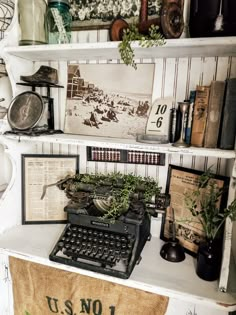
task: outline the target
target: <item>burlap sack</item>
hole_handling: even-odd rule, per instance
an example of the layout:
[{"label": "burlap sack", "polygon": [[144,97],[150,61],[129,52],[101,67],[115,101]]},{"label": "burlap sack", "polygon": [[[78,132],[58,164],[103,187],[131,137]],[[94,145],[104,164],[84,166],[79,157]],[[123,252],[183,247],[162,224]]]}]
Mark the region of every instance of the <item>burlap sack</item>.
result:
[{"label": "burlap sack", "polygon": [[94,278],[73,273],[12,257],[10,257],[10,269],[13,285],[14,307],[14,315],[51,315],[55,314],[74,315],[84,314],[97,315],[164,315],[168,305],[168,298],[158,295],[101,280]]}]

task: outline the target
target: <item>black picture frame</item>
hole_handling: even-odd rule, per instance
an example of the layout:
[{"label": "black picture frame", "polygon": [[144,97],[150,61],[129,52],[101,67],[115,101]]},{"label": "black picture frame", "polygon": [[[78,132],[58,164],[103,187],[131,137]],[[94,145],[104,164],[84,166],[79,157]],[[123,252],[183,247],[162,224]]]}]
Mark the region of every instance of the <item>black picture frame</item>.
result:
[{"label": "black picture frame", "polygon": [[[189,192],[197,187],[198,179],[203,172],[204,171],[195,170],[170,164],[168,170],[166,189],[166,193],[170,194],[170,204],[162,218],[162,222],[160,236],[161,240],[167,241],[171,238],[173,229],[173,217],[172,208],[174,211],[176,237],[187,253],[195,257],[196,257],[199,245],[202,240],[204,240],[204,234],[200,224],[195,223],[196,221],[189,223],[191,221],[192,215],[185,205],[184,198],[185,193]],[[220,187],[222,187],[224,191],[220,199],[220,208],[223,209],[227,203],[227,195],[229,184],[229,177],[218,175],[214,175],[214,178]],[[189,217],[189,221],[185,219]]]},{"label": "black picture frame", "polygon": [[[69,0],[71,8],[72,17],[72,21],[71,28],[73,31],[82,30],[88,30],[109,29],[114,19],[119,18],[125,19],[129,23],[137,23],[139,18],[140,8],[142,0],[137,1],[133,0],[130,0],[131,8],[122,7],[123,5],[127,5],[130,3],[126,0],[106,0],[102,1],[98,0]],[[160,14],[160,6],[156,0],[148,0],[148,19],[157,18]],[[101,7],[104,3],[104,9]],[[137,2],[140,2],[138,7]],[[117,9],[115,8],[117,5]]]},{"label": "black picture frame", "polygon": [[67,223],[67,217],[64,208],[69,201],[64,192],[54,185],[48,188],[44,197],[42,200],[43,190],[44,186],[55,184],[64,178],[68,175],[73,176],[79,172],[79,155],[58,155],[36,154],[22,154],[21,158],[22,184],[22,224],[44,224]]}]

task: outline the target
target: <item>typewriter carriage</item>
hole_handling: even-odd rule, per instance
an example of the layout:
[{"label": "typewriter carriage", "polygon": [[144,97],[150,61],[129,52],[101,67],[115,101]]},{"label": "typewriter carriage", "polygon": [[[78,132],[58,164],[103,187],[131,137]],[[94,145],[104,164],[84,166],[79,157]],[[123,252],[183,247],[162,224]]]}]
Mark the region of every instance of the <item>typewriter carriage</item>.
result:
[{"label": "typewriter carriage", "polygon": [[163,212],[166,208],[169,200],[168,196],[161,194],[161,188],[156,181],[148,177],[144,178],[130,174],[126,175],[123,175],[119,173],[113,173],[105,175],[97,174],[77,174],[72,177],[67,177],[56,184],[59,189],[63,190],[70,201],[66,210],[74,208],[74,212],[82,210],[87,212],[88,216],[95,213],[102,218],[114,220],[128,212],[132,211],[138,215],[142,215],[146,211],[152,215],[157,216],[157,212]]}]

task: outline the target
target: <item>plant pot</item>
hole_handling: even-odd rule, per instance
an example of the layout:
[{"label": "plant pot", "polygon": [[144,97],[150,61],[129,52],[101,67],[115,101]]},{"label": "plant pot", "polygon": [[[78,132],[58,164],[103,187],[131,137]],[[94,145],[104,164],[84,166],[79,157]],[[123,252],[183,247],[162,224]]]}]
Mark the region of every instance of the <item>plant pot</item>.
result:
[{"label": "plant pot", "polygon": [[197,265],[196,272],[199,277],[204,280],[209,281],[213,281],[218,279],[220,274],[221,263],[222,255],[222,251],[221,242],[217,239],[213,239],[215,240],[209,239],[211,240],[205,240],[207,241],[201,243],[198,250],[197,259]]}]

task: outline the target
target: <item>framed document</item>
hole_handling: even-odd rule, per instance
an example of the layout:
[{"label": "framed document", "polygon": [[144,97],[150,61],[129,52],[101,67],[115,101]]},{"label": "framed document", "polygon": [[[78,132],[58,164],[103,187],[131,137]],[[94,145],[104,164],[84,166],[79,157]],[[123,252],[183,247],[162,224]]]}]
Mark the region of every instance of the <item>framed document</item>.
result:
[{"label": "framed document", "polygon": [[[186,252],[194,256],[197,254],[199,244],[205,237],[203,229],[201,225],[192,215],[185,204],[185,195],[190,193],[197,188],[199,177],[203,172],[173,165],[169,165],[166,193],[169,193],[171,198],[170,207],[168,207],[165,215],[162,219],[162,225],[160,238],[166,241],[172,238],[173,224],[175,224],[176,237],[179,239],[180,244],[184,247]],[[224,188],[225,192],[219,200],[219,205],[221,209],[226,206],[227,188],[229,184],[229,178],[224,176],[215,175],[214,178],[219,188]],[[174,212],[175,219],[174,221],[172,209]]]},{"label": "framed document", "polygon": [[[67,218],[64,208],[69,201],[64,192],[57,187],[56,183],[64,178],[68,175],[73,176],[78,172],[79,157],[70,155],[26,155],[22,155],[22,224],[58,223],[65,223]],[[45,196],[42,200],[41,198],[44,186],[47,186],[50,185]]]}]

